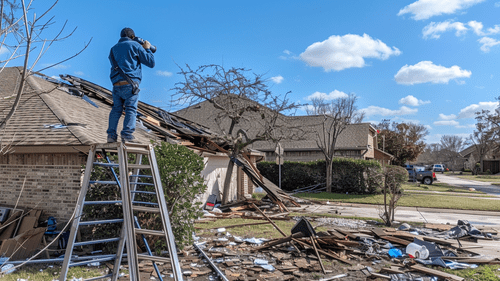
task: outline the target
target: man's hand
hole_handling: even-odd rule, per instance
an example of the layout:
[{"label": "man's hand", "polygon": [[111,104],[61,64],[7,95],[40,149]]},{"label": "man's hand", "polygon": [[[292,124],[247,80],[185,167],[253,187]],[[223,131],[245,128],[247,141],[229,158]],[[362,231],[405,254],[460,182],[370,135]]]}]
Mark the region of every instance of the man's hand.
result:
[{"label": "man's hand", "polygon": [[143,45],[142,45],[144,49],[150,49],[151,47],[151,45],[149,41],[145,40],[144,41]]}]

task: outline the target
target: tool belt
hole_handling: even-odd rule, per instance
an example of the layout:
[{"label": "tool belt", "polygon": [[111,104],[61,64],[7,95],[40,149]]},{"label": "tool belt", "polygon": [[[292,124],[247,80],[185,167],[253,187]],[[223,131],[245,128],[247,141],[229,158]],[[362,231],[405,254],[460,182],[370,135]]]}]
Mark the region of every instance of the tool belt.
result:
[{"label": "tool belt", "polygon": [[127,85],[131,84],[127,81],[120,81],[112,85],[115,86],[120,86]]}]

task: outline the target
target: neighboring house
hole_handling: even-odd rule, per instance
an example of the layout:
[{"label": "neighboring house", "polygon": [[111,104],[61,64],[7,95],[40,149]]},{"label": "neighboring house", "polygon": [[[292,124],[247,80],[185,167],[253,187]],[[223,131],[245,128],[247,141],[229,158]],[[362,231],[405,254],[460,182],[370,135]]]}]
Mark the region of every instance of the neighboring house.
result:
[{"label": "neighboring house", "polygon": [[[46,216],[53,216],[62,221],[69,219],[74,210],[80,189],[83,169],[91,144],[106,142],[106,132],[112,100],[110,91],[82,79],[70,76],[65,77],[66,83],[59,83],[55,80],[37,75],[27,77],[23,96],[16,111],[0,135],[0,147],[3,151],[0,155],[0,206],[13,207],[17,204],[17,208],[27,210],[34,208],[43,210]],[[188,147],[204,158],[206,167],[203,173],[208,189],[198,200],[204,203],[210,194],[217,193],[225,177],[229,157],[215,146],[216,135],[203,126],[165,112],[160,117],[159,108],[140,102],[139,109],[143,126],[139,122],[135,135],[140,142],[149,144],[151,140],[174,143]],[[0,121],[6,116],[14,101],[21,69],[16,67],[4,68],[0,73]],[[233,174],[230,191],[232,200],[252,195],[253,188],[245,174],[238,172]],[[250,157],[252,161],[261,156],[258,153]],[[122,119],[117,130],[121,130]],[[92,102],[95,106],[85,100]]]},{"label": "neighboring house", "polygon": [[[489,170],[492,174],[500,173],[500,150],[491,150],[483,156],[482,171],[480,172],[485,172]],[[464,163],[463,165],[464,169],[468,169],[472,170],[476,164],[480,162],[480,158],[476,145],[471,145],[459,153],[464,158]]]},{"label": "neighboring house", "polygon": [[[325,158],[318,146],[316,140],[318,139],[317,134],[322,132],[322,123],[325,116],[288,116],[280,115],[278,125],[282,126],[284,123],[295,130],[299,130],[303,133],[294,139],[284,139],[280,143],[284,149],[284,160],[289,161],[311,161]],[[384,164],[390,164],[393,156],[377,148],[377,131],[370,123],[349,124],[337,138],[335,156],[369,160],[376,160]],[[216,120],[217,110],[209,101],[205,101],[175,112],[175,114],[209,127],[216,132],[222,134],[222,129],[228,128],[229,120]],[[255,120],[259,120],[262,116],[258,113],[248,112],[235,130],[242,128],[252,138],[258,129],[254,126]],[[276,144],[265,141],[259,141],[250,146],[251,148],[265,153],[265,160],[273,162],[276,158]]]}]

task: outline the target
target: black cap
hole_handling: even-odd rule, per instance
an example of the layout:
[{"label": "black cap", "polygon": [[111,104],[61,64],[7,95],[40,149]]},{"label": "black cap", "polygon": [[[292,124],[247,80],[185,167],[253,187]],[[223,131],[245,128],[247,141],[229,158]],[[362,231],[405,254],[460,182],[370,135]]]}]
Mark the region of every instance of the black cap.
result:
[{"label": "black cap", "polygon": [[130,28],[126,27],[121,30],[120,36],[123,37],[127,37],[132,39],[136,36],[135,35],[134,31]]}]

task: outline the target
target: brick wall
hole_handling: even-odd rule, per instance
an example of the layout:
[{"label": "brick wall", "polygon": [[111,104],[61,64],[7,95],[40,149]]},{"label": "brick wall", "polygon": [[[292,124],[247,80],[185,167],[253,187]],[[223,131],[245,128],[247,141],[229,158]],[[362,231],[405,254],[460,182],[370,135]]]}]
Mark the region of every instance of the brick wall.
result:
[{"label": "brick wall", "polygon": [[[67,221],[71,216],[75,208],[80,188],[81,170],[81,166],[77,165],[23,165],[9,164],[11,165],[0,164],[0,206],[14,207],[19,197],[18,209],[29,210],[33,208],[40,209],[44,211],[43,218],[54,216],[60,222]],[[23,190],[23,183],[26,176],[26,179]],[[22,189],[22,194],[20,195]]]}]

